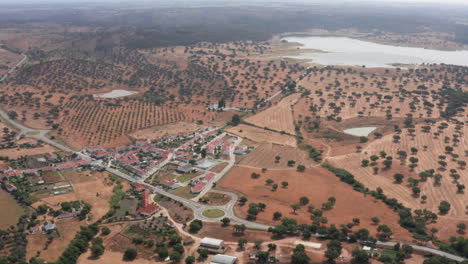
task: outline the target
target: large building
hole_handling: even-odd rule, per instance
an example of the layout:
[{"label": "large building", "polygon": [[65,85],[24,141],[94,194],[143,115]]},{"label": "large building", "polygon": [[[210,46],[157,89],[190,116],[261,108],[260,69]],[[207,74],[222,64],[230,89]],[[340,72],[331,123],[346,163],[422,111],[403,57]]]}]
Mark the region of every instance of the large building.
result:
[{"label": "large building", "polygon": [[233,256],[226,255],[220,254],[218,254],[214,256],[211,261],[210,264],[233,264],[236,262],[237,258]]},{"label": "large building", "polygon": [[201,248],[205,248],[213,252],[220,253],[225,251],[226,249],[224,245],[224,241],[223,240],[212,238],[206,237],[202,239],[200,245]]}]

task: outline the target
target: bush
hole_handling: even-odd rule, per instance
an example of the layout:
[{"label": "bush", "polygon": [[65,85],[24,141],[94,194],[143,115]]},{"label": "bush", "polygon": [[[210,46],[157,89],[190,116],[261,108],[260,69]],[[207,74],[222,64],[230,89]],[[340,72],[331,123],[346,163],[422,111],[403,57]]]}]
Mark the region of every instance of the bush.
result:
[{"label": "bush", "polygon": [[124,253],[124,260],[127,261],[132,261],[137,258],[137,253],[136,249],[132,248],[128,248]]}]

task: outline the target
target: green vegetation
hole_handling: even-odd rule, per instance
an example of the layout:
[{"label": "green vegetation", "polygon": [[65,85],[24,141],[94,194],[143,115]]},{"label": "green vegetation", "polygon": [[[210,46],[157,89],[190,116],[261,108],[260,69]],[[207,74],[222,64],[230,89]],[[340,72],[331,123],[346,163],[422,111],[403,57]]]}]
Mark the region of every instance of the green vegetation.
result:
[{"label": "green vegetation", "polygon": [[202,212],[203,216],[211,218],[219,218],[225,215],[224,211],[223,211],[219,209],[208,209]]}]

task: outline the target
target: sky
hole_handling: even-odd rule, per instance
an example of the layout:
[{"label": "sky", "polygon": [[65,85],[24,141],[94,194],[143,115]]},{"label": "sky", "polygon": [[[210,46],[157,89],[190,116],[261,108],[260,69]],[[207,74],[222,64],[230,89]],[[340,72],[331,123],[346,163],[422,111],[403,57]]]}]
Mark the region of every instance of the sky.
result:
[{"label": "sky", "polygon": [[[305,3],[344,3],[362,2],[373,3],[391,3],[414,4],[422,4],[427,3],[447,5],[448,4],[461,4],[468,5],[468,0],[270,0],[256,0],[262,2],[287,2],[291,1]],[[82,3],[99,2],[131,2],[134,0],[0,0],[0,3],[7,3],[9,4],[14,3],[18,4],[35,3],[33,4],[60,2],[58,3],[63,3],[70,2],[77,3],[84,2]],[[195,0],[201,2],[220,2],[220,0]],[[247,2],[244,0],[223,0],[229,2]],[[148,2],[157,2],[161,0],[142,0]],[[183,0],[172,0],[173,1],[185,1]],[[171,0],[163,0],[162,1],[166,2]],[[140,0],[136,0],[136,2],[140,2]],[[250,0],[253,2],[254,0]]]}]

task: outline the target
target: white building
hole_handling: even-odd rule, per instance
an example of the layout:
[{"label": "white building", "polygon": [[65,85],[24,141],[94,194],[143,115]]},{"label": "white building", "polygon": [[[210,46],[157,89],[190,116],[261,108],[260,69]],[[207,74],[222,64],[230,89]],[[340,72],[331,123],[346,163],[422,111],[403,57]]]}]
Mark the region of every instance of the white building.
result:
[{"label": "white building", "polygon": [[226,255],[218,254],[214,256],[211,261],[210,264],[233,264],[236,262],[237,258],[237,257]]},{"label": "white building", "polygon": [[219,252],[223,252],[225,251],[224,242],[223,240],[212,238],[211,238],[206,237],[201,240],[200,247],[208,249],[212,251]]}]

